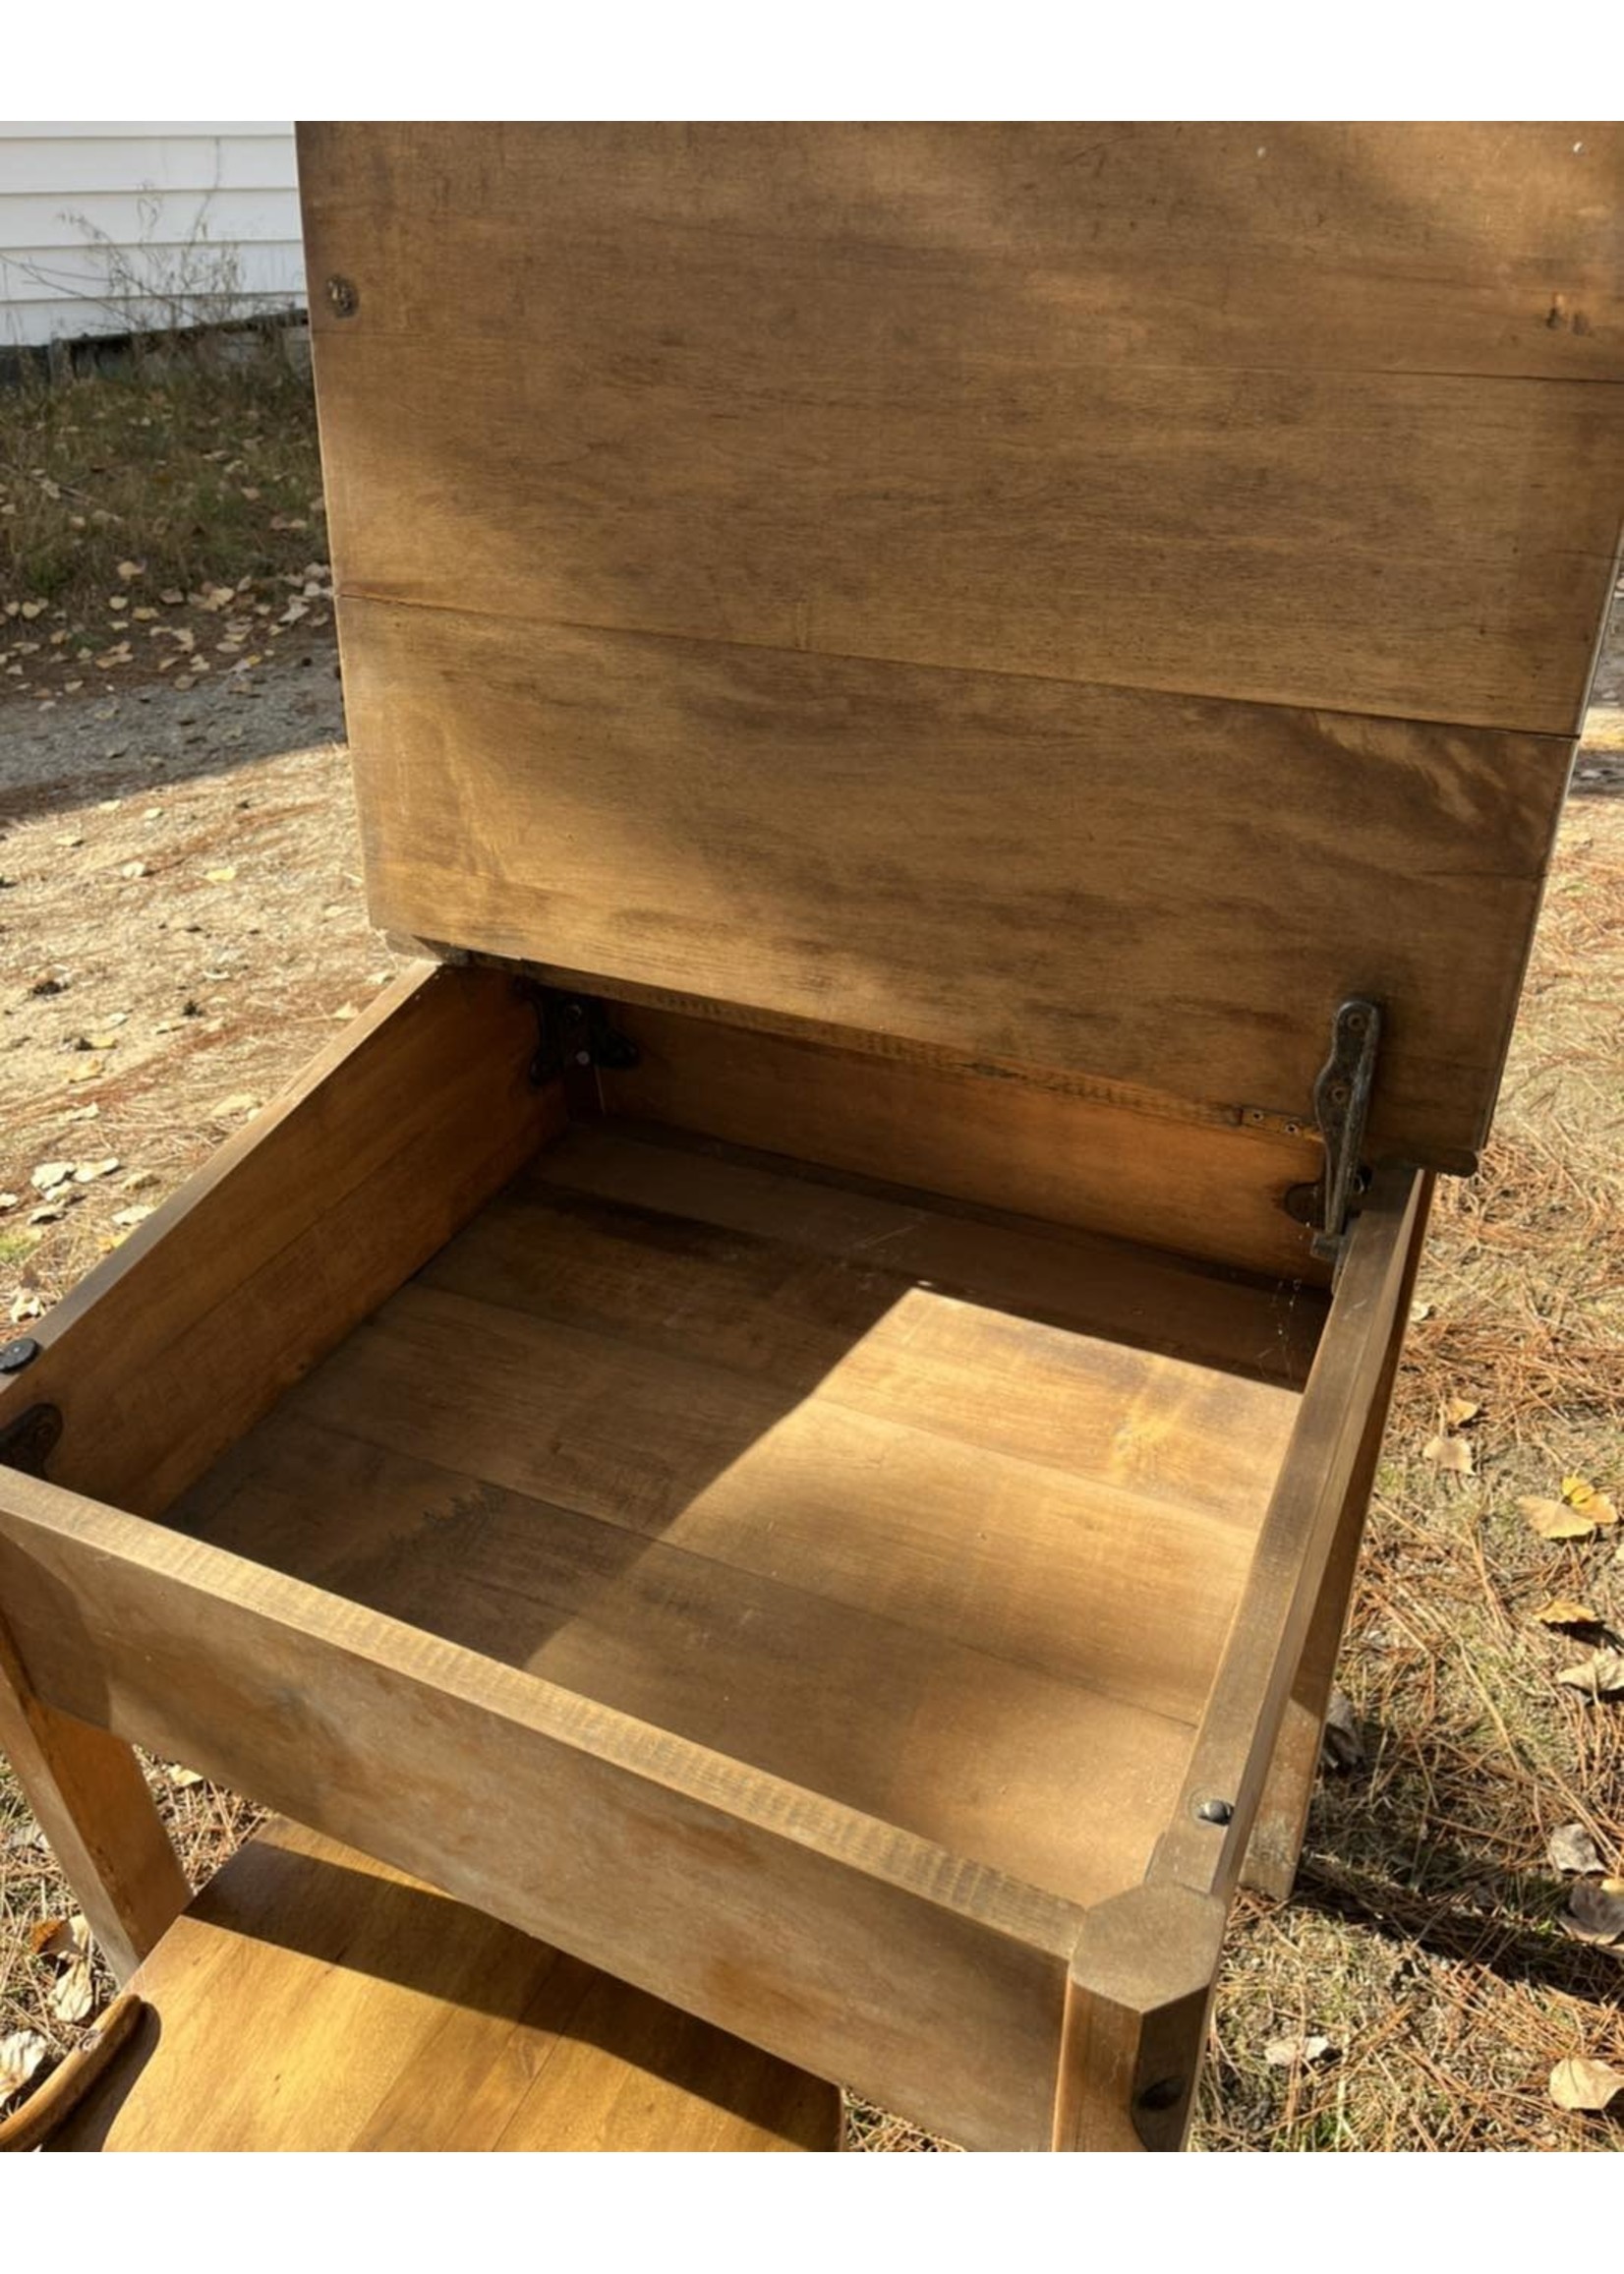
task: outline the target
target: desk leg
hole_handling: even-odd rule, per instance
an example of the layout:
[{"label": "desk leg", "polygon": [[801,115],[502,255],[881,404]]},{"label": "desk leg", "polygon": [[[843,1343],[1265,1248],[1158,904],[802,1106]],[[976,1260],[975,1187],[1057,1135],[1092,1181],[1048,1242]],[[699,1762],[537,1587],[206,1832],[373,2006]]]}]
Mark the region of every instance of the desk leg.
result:
[{"label": "desk leg", "polygon": [[1177,1886],[1142,1885],[1089,1911],[1073,1960],[1068,1988],[1053,2144],[1057,2150],[1095,2152],[1178,2151],[1189,2132],[1228,1908],[1219,1897]]},{"label": "desk leg", "polygon": [[131,1747],[102,1730],[53,1710],[37,1697],[0,1626],[0,1752],[8,1758],[42,1832],[117,1979],[122,1983],[189,1901],[191,1892]]}]

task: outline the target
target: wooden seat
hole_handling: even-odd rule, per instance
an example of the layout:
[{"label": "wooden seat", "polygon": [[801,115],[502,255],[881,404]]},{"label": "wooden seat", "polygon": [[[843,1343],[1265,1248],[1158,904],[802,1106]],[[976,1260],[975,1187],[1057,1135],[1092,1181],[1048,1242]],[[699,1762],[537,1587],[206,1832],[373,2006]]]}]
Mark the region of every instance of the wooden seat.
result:
[{"label": "wooden seat", "polygon": [[835,2148],[841,2117],[836,2089],[560,1953],[315,1834],[279,1821],[244,1847],[166,1933],[129,1985],[145,2008],[128,2040],[45,2145],[76,2151],[422,2150],[777,2151]]}]

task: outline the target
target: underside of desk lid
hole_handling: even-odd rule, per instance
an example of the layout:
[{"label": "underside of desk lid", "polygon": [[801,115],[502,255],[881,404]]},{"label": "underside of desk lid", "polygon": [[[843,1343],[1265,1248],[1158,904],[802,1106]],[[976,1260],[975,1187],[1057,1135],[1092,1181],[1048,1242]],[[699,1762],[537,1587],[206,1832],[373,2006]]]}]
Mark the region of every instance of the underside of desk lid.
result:
[{"label": "underside of desk lid", "polygon": [[305,128],[300,146],[317,370],[348,707],[375,919],[417,937],[790,1021],[811,1020],[1061,1079],[1121,1082],[1232,1113],[1305,1114],[1341,999],[1370,996],[1385,1013],[1371,1137],[1428,1165],[1468,1167],[1486,1130],[1615,564],[1624,473],[1624,134],[1614,127],[360,126]]}]

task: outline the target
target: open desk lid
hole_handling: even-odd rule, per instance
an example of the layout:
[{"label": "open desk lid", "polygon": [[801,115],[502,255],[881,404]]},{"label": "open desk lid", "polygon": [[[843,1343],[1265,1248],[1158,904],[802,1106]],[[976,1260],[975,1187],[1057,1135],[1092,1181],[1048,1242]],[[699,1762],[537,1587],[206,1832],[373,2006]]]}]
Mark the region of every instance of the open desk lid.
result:
[{"label": "open desk lid", "polygon": [[1468,1166],[1486,1130],[1615,564],[1624,471],[1624,133],[1615,127],[435,126],[307,127],[300,143],[319,393],[349,715],[375,920],[428,940],[1033,1071],[1135,1085],[1235,1113],[1305,1114],[1344,997],[1383,1007],[1371,1137],[1425,1164]]}]

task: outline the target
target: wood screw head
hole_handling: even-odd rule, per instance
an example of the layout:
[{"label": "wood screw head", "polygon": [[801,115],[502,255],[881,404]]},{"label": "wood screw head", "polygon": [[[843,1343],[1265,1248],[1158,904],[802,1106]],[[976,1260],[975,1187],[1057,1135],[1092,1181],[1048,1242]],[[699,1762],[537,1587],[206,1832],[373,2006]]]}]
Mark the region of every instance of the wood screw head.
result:
[{"label": "wood screw head", "polygon": [[1220,1797],[1207,1797],[1199,1800],[1194,1804],[1193,1813],[1197,1821],[1214,1826],[1227,1826],[1233,1819],[1235,1813],[1233,1801]]},{"label": "wood screw head", "polygon": [[13,1373],[20,1371],[39,1357],[41,1345],[33,1337],[22,1335],[0,1346],[0,1372]]}]

